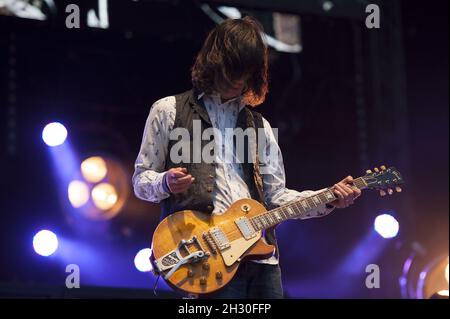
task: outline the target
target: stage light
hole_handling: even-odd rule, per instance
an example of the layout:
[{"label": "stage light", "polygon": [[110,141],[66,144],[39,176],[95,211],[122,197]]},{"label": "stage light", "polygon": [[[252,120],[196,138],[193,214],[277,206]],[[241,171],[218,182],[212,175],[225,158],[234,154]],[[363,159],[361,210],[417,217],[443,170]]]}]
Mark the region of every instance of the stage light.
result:
[{"label": "stage light", "polygon": [[426,247],[415,241],[411,246],[411,250],[409,256],[404,262],[402,274],[400,281],[402,297],[406,299],[441,299],[448,298],[449,283],[448,278],[448,269],[449,265],[448,248],[445,247],[441,254],[436,254],[435,247],[433,247],[433,251],[426,249]]},{"label": "stage light", "polygon": [[374,228],[379,235],[387,239],[396,237],[399,231],[399,224],[397,220],[392,216],[388,214],[384,214],[376,217],[374,224]]},{"label": "stage light", "polygon": [[114,186],[108,183],[102,183],[95,186],[92,190],[92,198],[95,205],[98,209],[106,211],[112,208],[116,204],[118,199],[118,195],[116,190]]},{"label": "stage light", "polygon": [[35,235],[33,239],[33,246],[36,253],[42,256],[46,256],[46,257],[51,255],[57,250],[58,246],[58,241],[57,237],[53,232],[46,230],[42,230]]},{"label": "stage light", "polygon": [[152,252],[151,248],[147,248],[140,250],[136,255],[134,261],[135,267],[141,272],[148,272],[152,271],[153,268],[150,259]]},{"label": "stage light", "polygon": [[73,185],[73,201],[71,200],[72,206],[77,209],[77,213],[94,220],[107,220],[113,218],[121,211],[128,199],[130,193],[129,176],[123,164],[110,156],[109,155],[99,156],[85,157],[85,160],[76,166],[81,167],[81,181],[84,185],[77,183]]},{"label": "stage light", "polygon": [[94,156],[86,159],[82,162],[81,167],[81,171],[84,178],[89,182],[93,183],[97,183],[104,179],[108,172],[106,162],[102,157],[98,156]]},{"label": "stage light", "polygon": [[331,10],[332,8],[333,10],[334,4],[334,3],[330,1],[323,1],[322,6],[323,10],[327,12]]},{"label": "stage light", "polygon": [[87,184],[81,181],[76,180],[71,182],[70,183],[68,187],[68,197],[71,204],[74,208],[78,208],[84,205],[88,202],[90,197],[90,193],[89,188]]},{"label": "stage light", "polygon": [[421,299],[436,298],[443,297],[448,298],[449,283],[448,280],[448,256],[445,257],[441,255],[428,263],[421,271],[417,285],[417,296]]},{"label": "stage light", "polygon": [[15,16],[21,18],[31,19],[38,20],[46,20],[47,16],[44,10],[54,8],[54,4],[53,1],[47,1],[39,0],[35,1],[17,0],[7,0],[5,1],[0,1],[0,15],[8,15]]},{"label": "stage light", "polygon": [[42,134],[42,138],[47,145],[52,147],[60,145],[64,143],[67,137],[67,131],[63,124],[56,122],[52,122],[54,123],[47,124],[43,130]]}]

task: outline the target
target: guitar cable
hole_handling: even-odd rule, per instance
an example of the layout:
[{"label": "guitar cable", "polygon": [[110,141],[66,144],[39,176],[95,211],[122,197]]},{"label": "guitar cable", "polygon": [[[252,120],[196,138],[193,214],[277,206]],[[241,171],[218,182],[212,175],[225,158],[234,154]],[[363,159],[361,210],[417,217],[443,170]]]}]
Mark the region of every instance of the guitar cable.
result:
[{"label": "guitar cable", "polygon": [[157,291],[157,286],[160,276],[159,274],[156,280],[153,288],[153,292],[156,297],[158,296]]}]

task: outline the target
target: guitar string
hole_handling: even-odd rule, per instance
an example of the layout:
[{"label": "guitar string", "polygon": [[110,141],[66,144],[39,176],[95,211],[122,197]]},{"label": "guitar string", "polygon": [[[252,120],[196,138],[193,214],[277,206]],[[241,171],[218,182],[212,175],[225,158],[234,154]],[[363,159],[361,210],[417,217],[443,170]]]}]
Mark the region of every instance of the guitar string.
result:
[{"label": "guitar string", "polygon": [[[269,214],[273,214],[275,212],[279,212],[283,215],[288,217],[283,217],[283,220],[274,224],[274,223],[266,220],[266,223],[270,223],[270,226],[266,226],[264,222],[260,222],[264,227],[264,229],[260,229],[256,230],[257,232],[262,231],[275,226],[279,224],[284,221],[291,219],[293,217],[302,217],[306,215],[308,211],[310,211],[319,206],[317,206],[312,209],[305,211],[299,208],[294,208],[293,205],[298,205],[298,201],[293,202],[285,205],[275,209],[261,213],[250,218],[258,217]],[[237,234],[241,234],[241,232],[238,228],[227,232],[223,231],[226,236],[232,236],[237,233]],[[290,208],[295,211],[296,210],[300,212],[292,216],[284,212],[284,210]],[[321,194],[313,195],[320,197],[324,193],[319,193]],[[305,201],[310,198],[306,198],[299,201]],[[272,220],[276,220],[274,216],[272,216]],[[237,237],[232,239],[237,239],[242,236]],[[253,224],[252,225],[254,228]]]},{"label": "guitar string", "polygon": [[[292,202],[272,210],[267,211],[255,216],[250,218],[253,218],[273,213],[279,211],[284,215],[288,216],[287,218],[283,218],[283,220],[274,224],[269,221],[271,225],[267,227],[262,221],[261,224],[265,228],[256,231],[259,232],[275,226],[281,223],[294,217],[298,217],[300,218],[306,215],[308,211],[312,211],[319,206],[316,206],[311,209],[312,205],[310,203],[314,203],[314,200],[310,199],[315,196],[320,198],[322,195],[321,204],[323,205],[327,202],[325,193],[331,190],[329,187],[327,190],[315,195],[302,199]],[[238,228],[227,232],[223,231],[224,235],[228,236],[229,241],[241,238],[241,232]],[[302,201],[309,201],[311,202],[307,205],[311,208],[305,211],[298,207],[295,208],[291,206],[298,205]],[[362,190],[365,184],[362,177],[358,177],[360,178],[354,179],[354,185],[358,188]],[[292,216],[282,211],[288,208],[301,211],[293,216]],[[233,237],[234,234],[240,234],[236,237]],[[322,203],[323,199],[325,199],[325,203]],[[272,215],[272,219],[275,220],[275,219]]]}]

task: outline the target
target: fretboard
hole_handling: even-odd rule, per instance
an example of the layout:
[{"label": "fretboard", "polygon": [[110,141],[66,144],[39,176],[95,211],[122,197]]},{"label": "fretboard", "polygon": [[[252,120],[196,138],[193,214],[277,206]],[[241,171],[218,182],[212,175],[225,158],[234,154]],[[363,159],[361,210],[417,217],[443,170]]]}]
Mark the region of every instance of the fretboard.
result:
[{"label": "fretboard", "polygon": [[[323,205],[334,201],[338,198],[333,192],[331,188],[328,188],[312,196],[307,197],[297,201],[292,202],[274,209],[255,216],[249,219],[256,231],[267,229],[280,223],[286,220],[297,218],[307,218],[311,217],[311,212]],[[367,185],[362,177],[353,180],[353,185],[360,189],[365,189]]]}]

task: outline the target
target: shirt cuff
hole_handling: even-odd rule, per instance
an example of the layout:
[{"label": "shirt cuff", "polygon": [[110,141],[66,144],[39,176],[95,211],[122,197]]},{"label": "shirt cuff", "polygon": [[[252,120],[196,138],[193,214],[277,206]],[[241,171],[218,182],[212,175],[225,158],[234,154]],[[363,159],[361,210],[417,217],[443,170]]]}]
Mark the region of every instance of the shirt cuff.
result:
[{"label": "shirt cuff", "polygon": [[167,194],[171,194],[171,192],[168,185],[167,178],[167,172],[165,172],[163,176],[163,178],[161,184],[163,185],[161,185],[165,193],[166,192]]}]

